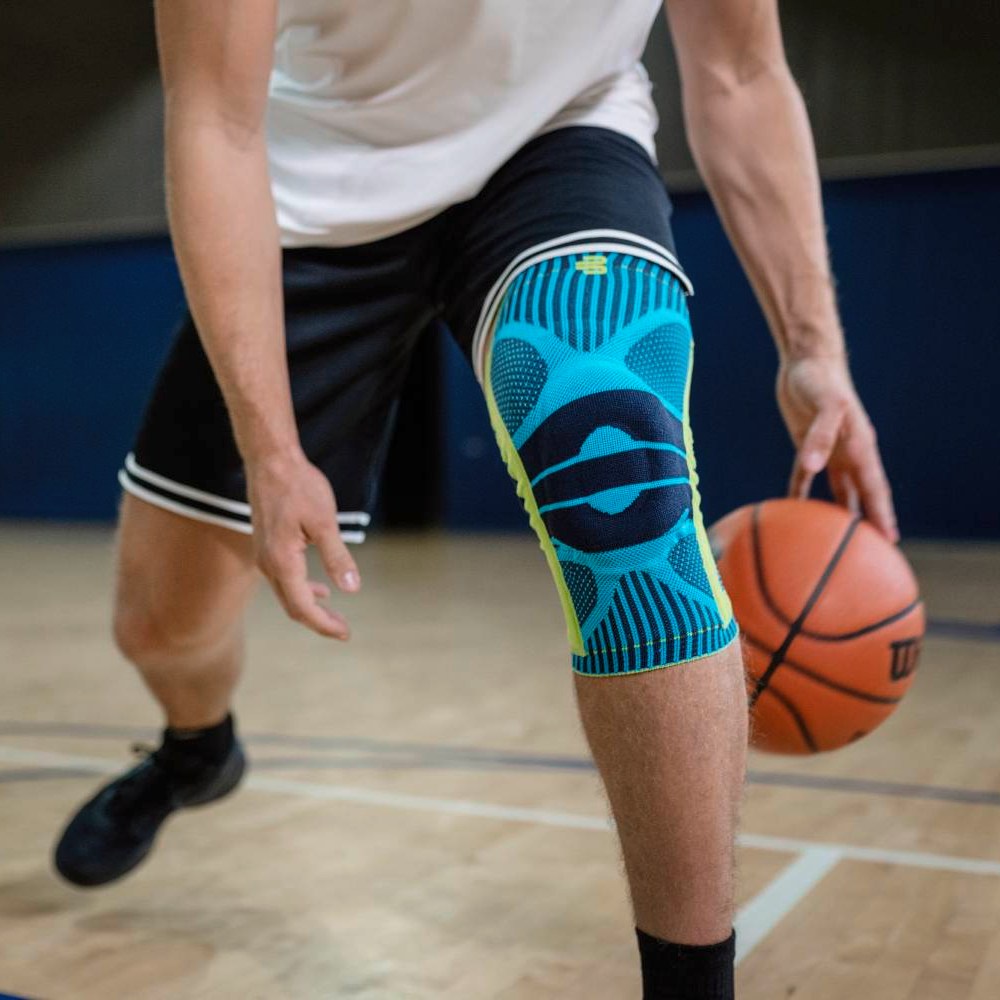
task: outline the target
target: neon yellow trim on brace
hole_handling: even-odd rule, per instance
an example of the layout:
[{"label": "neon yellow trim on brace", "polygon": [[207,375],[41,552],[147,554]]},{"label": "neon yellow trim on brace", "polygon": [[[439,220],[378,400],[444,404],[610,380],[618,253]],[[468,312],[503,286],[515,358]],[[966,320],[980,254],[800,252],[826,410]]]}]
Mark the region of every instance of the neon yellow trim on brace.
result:
[{"label": "neon yellow trim on brace", "polygon": [[692,517],[694,522],[697,540],[704,568],[721,616],[723,627],[728,627],[733,617],[732,606],[729,597],[721,583],[703,521],[700,505],[700,498],[693,439],[689,417],[690,394],[693,371],[694,346],[692,341],[689,357],[689,365],[685,387],[683,421],[683,431],[688,460],[692,500]]},{"label": "neon yellow trim on brace", "polygon": [[529,521],[537,536],[553,577],[561,602],[566,620],[568,637],[572,652],[579,656],[586,654],[579,620],[557,556],[538,509],[530,484],[530,480],[500,415],[493,395],[491,383],[491,366],[494,331],[490,331],[484,366],[484,393],[491,424],[503,459],[510,475],[515,480],[517,493],[521,499],[529,516]]}]

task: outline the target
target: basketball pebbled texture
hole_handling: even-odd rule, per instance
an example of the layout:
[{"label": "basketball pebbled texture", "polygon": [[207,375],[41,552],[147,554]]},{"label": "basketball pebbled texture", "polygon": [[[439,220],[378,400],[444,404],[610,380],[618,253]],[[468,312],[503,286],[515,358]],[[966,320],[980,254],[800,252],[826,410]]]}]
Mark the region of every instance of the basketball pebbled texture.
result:
[{"label": "basketball pebbled texture", "polygon": [[806,754],[835,749],[866,735],[891,715],[913,682],[926,621],[917,583],[905,556],[867,523],[842,508],[824,501],[779,499],[736,509],[708,530],[712,548],[741,629],[752,709],[752,744],[758,749],[779,753]]}]

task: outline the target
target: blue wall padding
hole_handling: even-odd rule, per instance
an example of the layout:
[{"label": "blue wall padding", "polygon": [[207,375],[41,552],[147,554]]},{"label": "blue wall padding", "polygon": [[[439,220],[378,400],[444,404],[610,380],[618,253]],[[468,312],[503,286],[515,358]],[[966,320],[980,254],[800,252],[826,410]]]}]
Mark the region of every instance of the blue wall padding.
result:
[{"label": "blue wall padding", "polygon": [[[879,431],[903,529],[910,536],[1000,537],[1000,243],[1000,168],[825,184],[827,214],[840,299],[857,381]],[[82,519],[112,517],[118,491],[114,476],[181,308],[181,291],[168,244],[163,238],[0,251],[0,516]],[[792,452],[774,403],[775,356],[765,326],[706,195],[695,193],[676,197],[675,231],[681,257],[697,288],[692,310],[697,342],[693,397],[693,422],[706,517],[711,520],[739,504],[783,492]],[[443,353],[446,398],[441,424],[443,521],[454,528],[523,527],[524,519],[496,450],[478,389],[462,358],[451,347]]]},{"label": "blue wall padding", "polygon": [[[832,253],[856,382],[877,427],[903,530],[909,536],[1000,537],[1000,244],[1000,169],[826,183],[825,198]],[[776,356],[763,320],[705,193],[675,196],[675,233],[680,256],[697,289],[691,305],[696,341],[692,419],[706,518],[709,522],[738,505],[784,492],[793,453],[774,401]],[[446,504],[449,524],[464,527],[522,524],[516,505],[498,499],[507,475],[486,447],[491,431],[461,358],[452,350],[447,357],[451,418],[446,430]]]},{"label": "blue wall padding", "polygon": [[0,516],[33,518],[102,519],[113,516],[118,497],[117,470],[131,442],[139,416],[184,300],[168,240],[160,238],[5,250],[0,253]]}]

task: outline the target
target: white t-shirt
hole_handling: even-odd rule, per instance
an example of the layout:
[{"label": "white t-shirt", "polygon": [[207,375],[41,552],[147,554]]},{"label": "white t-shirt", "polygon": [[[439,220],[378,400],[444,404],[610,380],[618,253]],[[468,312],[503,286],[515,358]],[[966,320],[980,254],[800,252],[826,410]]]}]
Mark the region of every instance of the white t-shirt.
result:
[{"label": "white t-shirt", "polygon": [[284,246],[342,246],[372,241],[405,230],[476,194],[495,171],[528,140],[541,132],[569,125],[599,125],[630,135],[654,155],[653,138],[657,123],[648,77],[639,59],[662,0],[281,0],[268,112],[268,140],[273,193]]}]

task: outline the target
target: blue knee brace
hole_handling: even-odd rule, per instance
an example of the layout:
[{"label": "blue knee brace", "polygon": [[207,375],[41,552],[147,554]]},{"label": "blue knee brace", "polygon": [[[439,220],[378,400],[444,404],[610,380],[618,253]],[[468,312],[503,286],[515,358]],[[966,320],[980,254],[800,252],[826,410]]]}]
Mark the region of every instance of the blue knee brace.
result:
[{"label": "blue knee brace", "polygon": [[701,517],[688,410],[693,345],[683,285],[669,270],[641,257],[613,253],[564,255],[529,266],[509,284],[498,307],[481,372],[491,418],[503,455],[549,562],[563,602],[576,672],[591,675],[621,674],[658,668],[706,656],[723,648],[737,636],[737,625],[709,549]]}]

